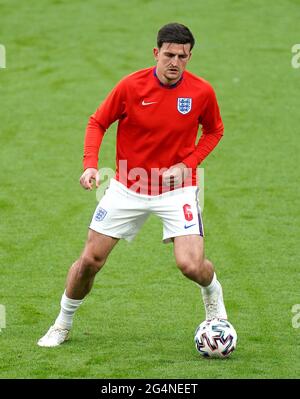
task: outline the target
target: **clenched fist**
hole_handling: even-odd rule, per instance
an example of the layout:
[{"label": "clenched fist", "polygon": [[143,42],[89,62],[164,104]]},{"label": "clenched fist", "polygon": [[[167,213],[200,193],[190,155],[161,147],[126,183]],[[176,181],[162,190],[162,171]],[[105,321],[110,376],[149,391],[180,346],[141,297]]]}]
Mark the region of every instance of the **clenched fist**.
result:
[{"label": "clenched fist", "polygon": [[87,190],[92,190],[93,186],[93,181],[97,182],[96,183],[96,187],[99,187],[100,183],[100,178],[97,169],[93,168],[87,168],[84,172],[80,178],[80,183],[83,188]]},{"label": "clenched fist", "polygon": [[172,166],[166,171],[162,174],[163,180],[163,184],[170,187],[173,185],[175,187],[179,185],[181,186],[185,179],[189,176],[190,173],[190,169],[183,163],[179,163]]}]

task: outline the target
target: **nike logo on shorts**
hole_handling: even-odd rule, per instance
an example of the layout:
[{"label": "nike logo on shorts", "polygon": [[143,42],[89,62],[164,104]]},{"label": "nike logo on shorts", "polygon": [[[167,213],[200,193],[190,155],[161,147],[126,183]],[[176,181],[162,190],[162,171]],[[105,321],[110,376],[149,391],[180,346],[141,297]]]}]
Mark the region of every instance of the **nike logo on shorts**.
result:
[{"label": "nike logo on shorts", "polygon": [[196,225],[196,223],[189,225],[184,225],[184,228],[187,229],[191,227]]}]

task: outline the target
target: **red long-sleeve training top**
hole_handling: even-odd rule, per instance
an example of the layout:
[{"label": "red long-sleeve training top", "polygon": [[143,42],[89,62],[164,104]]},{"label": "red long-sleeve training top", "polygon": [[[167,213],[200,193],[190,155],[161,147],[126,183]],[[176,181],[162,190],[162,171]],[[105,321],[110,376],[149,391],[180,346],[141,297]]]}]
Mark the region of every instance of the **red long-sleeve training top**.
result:
[{"label": "red long-sleeve training top", "polygon": [[[122,79],[109,94],[89,120],[86,131],[83,164],[85,169],[90,167],[97,168],[99,150],[104,133],[112,123],[118,120],[116,163],[116,178],[129,188],[138,181],[148,194],[153,194],[153,188],[155,175],[152,171],[163,170],[175,164],[182,162],[193,169],[193,178],[190,183],[195,185],[196,168],[214,148],[222,137],[224,129],[215,93],[211,85],[206,81],[187,71],[184,72],[179,82],[172,86],[163,85],[157,77],[155,68],[151,67],[131,74]],[[202,128],[202,134],[197,144],[195,142],[200,124]],[[161,193],[161,179],[159,183]]]}]

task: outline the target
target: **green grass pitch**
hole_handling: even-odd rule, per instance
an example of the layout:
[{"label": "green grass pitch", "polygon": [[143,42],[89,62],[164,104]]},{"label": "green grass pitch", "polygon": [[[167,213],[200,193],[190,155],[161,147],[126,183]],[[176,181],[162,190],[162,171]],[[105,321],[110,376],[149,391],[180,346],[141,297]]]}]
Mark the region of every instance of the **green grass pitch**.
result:
[{"label": "green grass pitch", "polygon": [[[300,70],[291,67],[292,45],[300,42],[299,23],[300,2],[296,0],[261,1],[215,0],[170,1],[148,0],[27,1],[1,0],[0,5],[0,43],[6,47],[6,69],[0,69],[0,303],[6,307],[6,327],[0,334],[0,378],[299,378],[300,362],[300,328],[292,328],[292,305],[300,303],[299,288],[299,182]],[[196,38],[196,45],[188,69],[210,81],[216,90],[225,126],[225,135],[219,146],[205,161],[205,205],[203,214],[206,236],[206,254],[214,263],[223,288],[229,316],[238,333],[238,348],[227,361],[207,360],[198,357],[192,338],[196,327],[205,317],[198,288],[176,269],[171,245],[162,245],[160,220],[150,218],[133,243],[120,242],[97,278],[92,292],[76,315],[71,342],[55,349],[39,348],[35,343],[55,319],[69,266],[79,256],[86,238],[87,228],[96,204],[95,192],[86,192],[79,187],[84,131],[89,116],[117,81],[127,73],[153,65],[152,51],[159,27],[170,21],[182,22],[190,27]],[[107,132],[100,155],[100,166],[114,167],[115,125]]]}]

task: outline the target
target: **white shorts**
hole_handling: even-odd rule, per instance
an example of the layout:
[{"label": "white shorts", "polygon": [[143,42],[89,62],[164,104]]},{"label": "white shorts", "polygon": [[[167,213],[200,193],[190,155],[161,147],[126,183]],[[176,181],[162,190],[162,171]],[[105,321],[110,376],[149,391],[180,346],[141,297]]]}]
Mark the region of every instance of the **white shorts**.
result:
[{"label": "white shorts", "polygon": [[90,225],[90,229],[114,238],[122,238],[128,241],[132,241],[150,214],[154,214],[161,218],[163,225],[163,242],[170,242],[174,237],[194,234],[202,236],[204,235],[200,208],[198,202],[198,187],[194,186],[184,187],[155,196],[144,195],[136,193],[114,179],[111,179],[109,187],[106,190],[95,211]]}]

